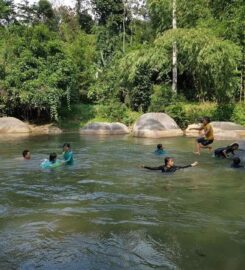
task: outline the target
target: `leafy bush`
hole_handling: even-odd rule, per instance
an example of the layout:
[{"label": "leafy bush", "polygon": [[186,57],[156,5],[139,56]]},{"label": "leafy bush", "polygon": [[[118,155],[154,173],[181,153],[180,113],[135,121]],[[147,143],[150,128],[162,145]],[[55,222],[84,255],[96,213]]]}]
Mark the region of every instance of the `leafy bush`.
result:
[{"label": "leafy bush", "polygon": [[213,118],[217,121],[230,121],[232,117],[234,109],[235,104],[218,104],[213,116]]},{"label": "leafy bush", "polygon": [[163,111],[165,106],[167,106],[171,104],[173,100],[173,92],[172,92],[170,87],[166,85],[154,85],[153,88],[153,93],[151,96],[151,103],[149,108],[149,112],[150,111],[160,112]]},{"label": "leafy bush", "polygon": [[181,128],[185,128],[189,124],[195,123],[199,121],[202,117],[207,116],[211,117],[211,121],[231,121],[245,126],[245,103],[232,104],[228,104],[222,105],[214,103],[202,103],[198,104],[192,103],[186,103],[182,102],[170,105],[165,108],[165,112],[175,119],[177,123]]},{"label": "leafy bush", "polygon": [[231,119],[233,121],[244,126],[245,126],[245,103],[239,103],[237,104],[236,105],[234,109],[233,112]]},{"label": "leafy bush", "polygon": [[216,103],[210,103],[206,102],[208,103],[202,103],[198,104],[192,103],[187,103],[183,104],[183,108],[185,112],[188,123],[189,124],[197,122],[198,120],[204,116],[207,116],[211,118],[212,121],[214,119],[214,115],[216,111],[217,107]]},{"label": "leafy bush", "polygon": [[129,108],[127,108],[125,104],[122,104],[118,102],[111,102],[111,103],[104,105],[97,105],[96,108],[96,118],[101,118],[106,120],[104,121],[115,122],[121,122],[127,125],[131,125],[132,124],[139,118],[140,114],[141,113],[131,111]]},{"label": "leafy bush", "polygon": [[183,104],[179,103],[176,103],[176,104],[166,107],[165,112],[175,120],[178,125],[182,128],[186,128],[188,124],[188,119],[185,111],[183,107]]}]

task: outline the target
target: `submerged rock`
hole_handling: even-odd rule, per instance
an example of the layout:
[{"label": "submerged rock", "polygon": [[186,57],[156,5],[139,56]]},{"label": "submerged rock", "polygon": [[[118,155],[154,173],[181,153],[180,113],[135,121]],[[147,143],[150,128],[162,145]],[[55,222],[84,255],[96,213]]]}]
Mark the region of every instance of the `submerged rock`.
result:
[{"label": "submerged rock", "polygon": [[135,124],[132,132],[134,137],[145,137],[154,138],[169,137],[182,136],[184,132],[180,129],[176,123],[171,117],[164,113],[145,113],[147,114],[143,114]]},{"label": "submerged rock", "polygon": [[[245,138],[245,127],[242,126],[238,124],[231,122],[224,122],[214,121],[216,122],[211,122],[211,124],[213,127],[214,131],[214,135],[215,139],[220,140],[233,140],[241,139]],[[199,136],[199,131],[193,130],[189,130],[192,128],[200,127],[200,125],[194,124],[190,125],[189,125],[187,129],[185,131],[185,135],[189,137],[195,137]]]},{"label": "submerged rock", "polygon": [[128,134],[129,132],[129,130],[127,126],[121,123],[117,122],[113,123],[101,122],[96,122],[94,123],[90,123],[86,125],[82,128],[80,129],[80,133],[83,134],[105,135],[113,135]]},{"label": "submerged rock", "polygon": [[12,117],[1,117],[0,120],[0,133],[15,133],[13,134],[20,133],[30,133],[31,131],[29,125],[16,118]]}]

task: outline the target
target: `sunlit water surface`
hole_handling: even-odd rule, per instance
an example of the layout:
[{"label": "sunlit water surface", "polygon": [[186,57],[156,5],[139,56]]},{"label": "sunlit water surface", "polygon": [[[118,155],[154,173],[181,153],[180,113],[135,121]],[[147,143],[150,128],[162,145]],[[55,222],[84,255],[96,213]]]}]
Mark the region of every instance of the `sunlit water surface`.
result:
[{"label": "sunlit water surface", "polygon": [[[0,269],[66,269],[107,270],[192,269],[232,269],[245,269],[245,184],[244,170],[235,170],[230,168],[230,161],[213,159],[206,151],[198,158],[193,153],[193,139],[182,138],[155,140],[126,137],[83,137],[78,134],[63,134],[65,135],[18,138],[0,138]],[[161,165],[164,159],[153,154],[155,146],[159,142],[163,143],[171,156],[175,158],[177,164],[182,165],[198,160],[200,165],[194,168],[189,168],[168,176],[156,171],[149,171],[139,168],[139,164]],[[39,166],[41,160],[47,157],[50,152],[61,154],[63,142],[71,142],[75,157],[75,165],[46,171],[41,170]],[[19,158],[26,147],[32,151],[32,161],[26,161]],[[216,142],[215,146],[225,145],[229,142]]]}]

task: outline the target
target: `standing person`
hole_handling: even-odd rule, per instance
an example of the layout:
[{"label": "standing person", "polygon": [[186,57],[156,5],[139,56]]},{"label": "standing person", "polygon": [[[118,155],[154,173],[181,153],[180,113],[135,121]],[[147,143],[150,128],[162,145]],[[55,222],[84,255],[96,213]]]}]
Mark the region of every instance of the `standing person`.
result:
[{"label": "standing person", "polygon": [[142,165],[141,167],[146,169],[153,170],[160,170],[164,173],[170,172],[174,172],[178,170],[186,168],[193,167],[199,164],[197,163],[199,162],[195,162],[189,165],[183,166],[178,166],[174,165],[174,159],[169,157],[166,157],[164,160],[164,165],[162,165],[155,167],[151,167]]},{"label": "standing person", "polygon": [[167,153],[163,147],[163,145],[162,144],[158,144],[157,147],[157,149],[153,152],[157,155],[163,155]]},{"label": "standing person", "polygon": [[229,154],[235,155],[234,151],[235,151],[239,149],[239,145],[238,143],[234,143],[226,147],[222,147],[215,149],[214,154],[215,157],[224,158],[228,158]]},{"label": "standing person", "polygon": [[211,124],[210,123],[210,118],[208,117],[204,117],[202,126],[199,128],[190,128],[190,130],[195,130],[204,131],[204,136],[200,137],[196,139],[196,154],[200,155],[201,148],[202,149],[209,149],[210,152],[212,149],[213,148],[209,145],[213,143],[214,139],[213,128]]},{"label": "standing person", "polygon": [[69,165],[73,165],[74,161],[73,156],[73,152],[71,151],[71,147],[69,143],[65,143],[63,146],[63,159],[64,157],[65,164]]},{"label": "standing person", "polygon": [[30,160],[31,159],[31,155],[29,150],[25,149],[27,150],[24,150],[22,153],[22,157],[23,155],[24,160]]}]

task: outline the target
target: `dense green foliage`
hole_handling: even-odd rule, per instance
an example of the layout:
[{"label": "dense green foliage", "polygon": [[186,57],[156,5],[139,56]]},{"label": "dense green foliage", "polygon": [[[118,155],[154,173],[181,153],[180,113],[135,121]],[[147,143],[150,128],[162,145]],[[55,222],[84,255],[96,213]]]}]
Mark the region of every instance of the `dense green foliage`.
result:
[{"label": "dense green foliage", "polygon": [[[177,0],[177,29],[172,31],[172,0],[125,0],[77,0],[75,9],[63,6],[53,7],[48,0],[40,0],[35,5],[24,1],[16,6],[12,0],[0,0],[0,114],[12,115],[24,119],[43,121],[52,120],[62,121],[62,117],[71,117],[78,112],[88,115],[86,110],[81,110],[76,108],[89,108],[89,119],[103,119],[113,121],[121,121],[130,125],[140,113],[149,111],[166,112],[172,115],[181,126],[194,121],[204,113],[218,120],[233,120],[245,125],[244,114],[245,89],[244,91],[245,71],[244,61],[245,49],[244,33],[245,25],[245,5],[243,0],[228,1],[212,0]],[[178,49],[178,90],[176,95],[171,91],[172,75],[172,46],[175,41]],[[203,106],[196,103],[205,102]]]}]

